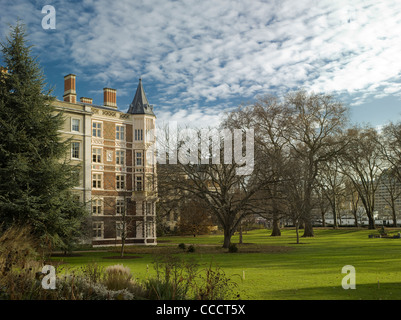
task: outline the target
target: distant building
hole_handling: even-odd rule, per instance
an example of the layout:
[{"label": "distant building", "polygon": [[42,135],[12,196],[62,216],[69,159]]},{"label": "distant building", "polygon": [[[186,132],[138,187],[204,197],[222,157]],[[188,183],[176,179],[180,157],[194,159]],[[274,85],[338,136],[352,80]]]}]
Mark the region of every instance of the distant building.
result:
[{"label": "distant building", "polygon": [[401,209],[401,184],[396,177],[392,175],[390,171],[385,171],[381,176],[375,195],[375,211],[377,211],[379,219],[383,220],[384,224],[393,224],[393,208],[395,210],[398,225],[401,221],[400,211]]},{"label": "distant building", "polygon": [[94,105],[91,98],[81,97],[77,102],[76,83],[76,75],[70,74],[64,77],[64,90],[63,101],[57,100],[53,104],[58,111],[62,111],[65,119],[64,126],[60,133],[66,138],[71,138],[70,158],[74,164],[80,164],[80,184],[73,190],[80,199],[86,202],[92,214],[92,246],[98,246],[117,245],[121,243],[122,227],[126,230],[125,244],[133,244],[156,245],[156,222],[155,209],[157,198],[156,156],[153,151],[155,146],[155,137],[154,133],[156,117],[151,106],[148,101],[140,78],[135,95],[127,113],[118,110],[116,98],[117,93],[115,89],[103,88],[104,96],[103,105]]}]

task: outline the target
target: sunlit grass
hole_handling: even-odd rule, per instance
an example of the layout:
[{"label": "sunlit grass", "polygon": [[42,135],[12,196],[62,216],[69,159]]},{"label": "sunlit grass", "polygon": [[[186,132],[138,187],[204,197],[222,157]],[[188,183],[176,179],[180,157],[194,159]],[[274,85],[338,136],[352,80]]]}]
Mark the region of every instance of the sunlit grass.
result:
[{"label": "sunlit grass", "polygon": [[[101,265],[123,264],[129,267],[137,279],[143,279],[153,272],[152,262],[155,255],[166,254],[175,254],[194,259],[202,266],[206,267],[211,262],[217,264],[238,283],[242,299],[292,299],[401,299],[401,239],[367,238],[372,231],[364,229],[346,229],[338,230],[324,229],[316,229],[314,238],[301,238],[301,244],[296,244],[295,230],[282,230],[282,237],[271,237],[269,230],[254,230],[243,234],[244,245],[239,245],[239,253],[228,253],[226,249],[221,248],[223,237],[219,235],[188,237],[167,237],[159,238],[160,244],[156,247],[127,247],[127,254],[138,257],[134,259],[105,259],[105,257],[118,255],[118,248],[113,252],[111,247],[105,252],[82,252],[80,257],[64,257],[62,267],[77,268],[86,263],[95,262]],[[344,276],[341,272],[344,265],[353,265],[356,270],[356,290],[343,290],[341,283]],[[193,253],[187,253],[178,248],[179,243],[193,244],[197,250]],[[232,242],[238,243],[238,235],[234,235]]]}]

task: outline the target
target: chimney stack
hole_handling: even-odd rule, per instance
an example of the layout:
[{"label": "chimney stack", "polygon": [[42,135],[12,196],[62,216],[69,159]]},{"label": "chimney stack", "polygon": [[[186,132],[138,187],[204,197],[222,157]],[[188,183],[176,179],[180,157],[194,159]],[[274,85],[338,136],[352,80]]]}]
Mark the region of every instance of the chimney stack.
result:
[{"label": "chimney stack", "polygon": [[72,103],[76,103],[76,75],[72,74],[71,74],[64,76],[64,96],[63,94],[64,101]]},{"label": "chimney stack", "polygon": [[88,104],[92,104],[93,102],[92,98],[82,97],[80,98],[80,102]]},{"label": "chimney stack", "polygon": [[117,108],[116,99],[116,89],[106,88],[103,89],[104,95],[104,106],[112,107]]}]

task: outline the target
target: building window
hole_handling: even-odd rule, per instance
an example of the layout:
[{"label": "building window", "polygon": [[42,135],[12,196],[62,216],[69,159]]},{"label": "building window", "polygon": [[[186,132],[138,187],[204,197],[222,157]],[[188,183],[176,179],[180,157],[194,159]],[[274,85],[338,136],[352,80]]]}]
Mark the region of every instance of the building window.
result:
[{"label": "building window", "polygon": [[121,238],[126,236],[126,225],[121,221],[117,221],[116,224],[116,238]]},{"label": "building window", "polygon": [[135,136],[135,140],[138,141],[142,141],[143,139],[143,129],[135,129],[134,132]]},{"label": "building window", "polygon": [[136,191],[142,191],[143,189],[142,181],[142,177],[140,176],[136,176]]},{"label": "building window", "polygon": [[124,140],[125,138],[125,127],[121,125],[116,125],[116,139],[119,140]]},{"label": "building window", "polygon": [[116,202],[116,215],[124,215],[125,213],[125,203],[124,199],[117,199]]},{"label": "building window", "polygon": [[92,162],[95,163],[101,163],[102,157],[102,149],[100,148],[92,148]]},{"label": "building window", "polygon": [[116,164],[119,165],[124,165],[125,161],[124,162],[125,158],[125,151],[119,150],[117,150],[116,153]]},{"label": "building window", "polygon": [[102,200],[100,199],[96,199],[92,200],[92,214],[95,215],[101,215],[102,213]]},{"label": "building window", "polygon": [[95,137],[100,137],[98,138],[102,137],[102,123],[100,122],[92,122],[92,136]]},{"label": "building window", "polygon": [[116,189],[119,190],[124,190],[125,188],[125,175],[116,175]]},{"label": "building window", "polygon": [[146,203],[146,214],[149,215],[153,215],[153,207],[152,203]]},{"label": "building window", "polygon": [[142,166],[142,152],[136,152],[136,165],[138,166]]},{"label": "building window", "polygon": [[93,238],[98,239],[103,239],[104,235],[104,223],[102,222],[93,222]]},{"label": "building window", "polygon": [[80,131],[80,120],[78,119],[71,119],[71,131],[78,132]]},{"label": "building window", "polygon": [[80,159],[80,142],[72,142],[71,145],[71,157],[74,159]]},{"label": "building window", "polygon": [[92,177],[92,187],[95,189],[101,189],[102,187],[102,174],[93,174]]}]

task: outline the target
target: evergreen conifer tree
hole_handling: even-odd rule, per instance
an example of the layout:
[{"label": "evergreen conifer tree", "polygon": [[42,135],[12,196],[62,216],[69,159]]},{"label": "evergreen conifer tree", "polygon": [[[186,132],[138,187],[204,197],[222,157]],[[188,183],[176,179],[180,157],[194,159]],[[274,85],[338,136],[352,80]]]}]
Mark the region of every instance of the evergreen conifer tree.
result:
[{"label": "evergreen conifer tree", "polygon": [[76,172],[77,168],[70,164],[68,154],[70,143],[61,137],[59,131],[63,123],[63,117],[61,113],[57,113],[51,103],[54,98],[51,94],[51,90],[45,90],[44,75],[36,59],[30,56],[32,47],[27,45],[25,26],[19,22],[15,27],[11,27],[10,33],[5,42],[1,43],[3,66],[7,69],[0,72],[0,223],[3,230],[15,225],[27,225],[31,227],[34,236],[41,240],[43,244],[67,248],[80,234],[81,226],[86,214],[85,206],[77,201],[71,191],[72,187],[77,184]]}]

